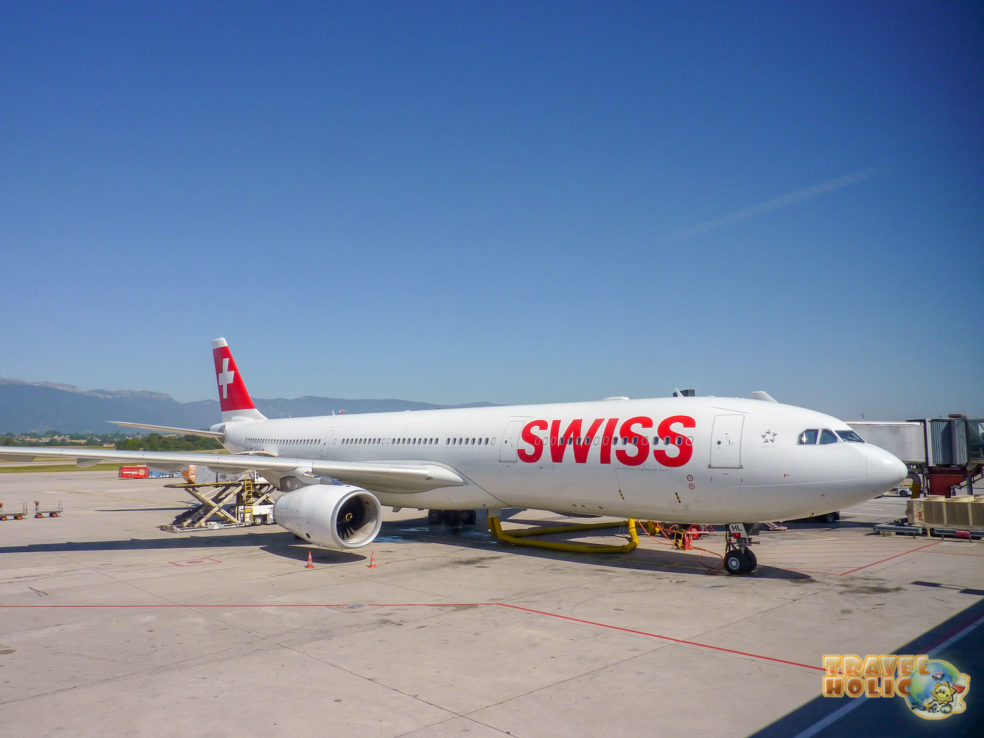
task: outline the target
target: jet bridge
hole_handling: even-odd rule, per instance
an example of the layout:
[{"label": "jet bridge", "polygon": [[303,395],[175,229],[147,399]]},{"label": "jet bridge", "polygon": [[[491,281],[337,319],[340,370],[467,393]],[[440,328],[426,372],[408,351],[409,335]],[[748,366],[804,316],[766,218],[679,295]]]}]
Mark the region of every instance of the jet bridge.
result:
[{"label": "jet bridge", "polygon": [[984,468],[984,418],[972,418],[959,414],[953,414],[946,418],[909,420],[904,422],[853,421],[847,424],[855,430],[868,442],[890,451],[907,465],[914,483],[914,497],[924,488],[930,494],[948,496],[974,494],[974,481],[980,482]]}]

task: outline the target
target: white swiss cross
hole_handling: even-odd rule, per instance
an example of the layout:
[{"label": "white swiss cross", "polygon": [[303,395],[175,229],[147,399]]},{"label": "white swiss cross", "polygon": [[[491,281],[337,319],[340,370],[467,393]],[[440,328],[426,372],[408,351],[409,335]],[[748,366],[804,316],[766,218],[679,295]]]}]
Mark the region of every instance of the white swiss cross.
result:
[{"label": "white swiss cross", "polygon": [[228,399],[228,387],[233,381],[235,376],[235,372],[229,370],[229,358],[223,358],[222,363],[222,370],[218,375],[218,383],[222,391],[222,399]]}]

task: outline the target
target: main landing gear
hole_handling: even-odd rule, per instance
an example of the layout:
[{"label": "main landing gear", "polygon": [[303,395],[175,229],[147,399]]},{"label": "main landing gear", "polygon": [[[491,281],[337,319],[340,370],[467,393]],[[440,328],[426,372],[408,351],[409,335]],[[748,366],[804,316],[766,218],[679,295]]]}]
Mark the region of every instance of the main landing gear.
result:
[{"label": "main landing gear", "polygon": [[457,528],[463,525],[474,525],[477,520],[477,514],[475,510],[433,510],[428,510],[428,525],[435,525],[444,524],[452,528]]},{"label": "main landing gear", "polygon": [[755,555],[749,547],[752,543],[751,535],[745,524],[739,523],[729,523],[727,527],[726,548],[723,560],[724,569],[730,574],[736,575],[751,572],[757,567],[757,560]]}]

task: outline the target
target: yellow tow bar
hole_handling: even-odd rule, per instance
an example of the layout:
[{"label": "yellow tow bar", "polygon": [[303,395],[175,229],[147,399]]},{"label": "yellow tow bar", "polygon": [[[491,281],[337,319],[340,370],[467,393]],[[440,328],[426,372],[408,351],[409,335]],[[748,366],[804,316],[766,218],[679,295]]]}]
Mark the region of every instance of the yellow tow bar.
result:
[{"label": "yellow tow bar", "polygon": [[[490,531],[498,540],[515,545],[569,552],[588,553],[628,553],[635,549],[639,543],[636,527],[636,521],[632,519],[610,523],[579,524],[553,527],[524,529],[507,532],[502,530],[500,518],[490,515],[488,519]],[[533,537],[555,534],[627,526],[630,540],[623,545],[581,544],[535,540],[528,540]]]}]

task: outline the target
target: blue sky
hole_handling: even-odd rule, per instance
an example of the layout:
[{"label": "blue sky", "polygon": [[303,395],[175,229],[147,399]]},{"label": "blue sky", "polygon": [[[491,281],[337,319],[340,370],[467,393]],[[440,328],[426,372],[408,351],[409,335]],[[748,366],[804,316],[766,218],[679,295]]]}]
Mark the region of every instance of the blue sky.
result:
[{"label": "blue sky", "polygon": [[899,419],[961,411],[984,416],[984,350],[981,335],[984,259],[984,10],[980,3],[582,3],[578,2],[118,3],[7,2],[0,5],[0,247],[2,262],[0,377],[70,383],[85,389],[151,389],[185,401],[215,396],[208,339],[226,336],[254,396],[391,397],[445,403],[485,400],[507,403],[669,395],[675,387],[696,387],[699,394],[738,395],[763,388],[781,400],[850,418]]}]

